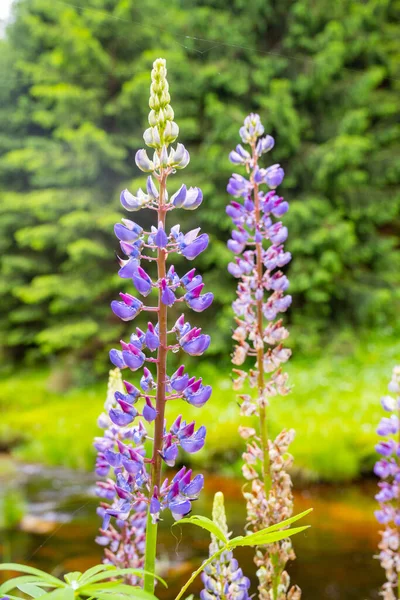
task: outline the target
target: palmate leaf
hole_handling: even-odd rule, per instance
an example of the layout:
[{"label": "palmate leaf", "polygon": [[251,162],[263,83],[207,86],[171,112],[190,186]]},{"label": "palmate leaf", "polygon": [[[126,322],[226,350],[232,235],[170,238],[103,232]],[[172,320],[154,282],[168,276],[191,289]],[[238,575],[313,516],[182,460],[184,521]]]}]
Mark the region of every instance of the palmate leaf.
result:
[{"label": "palmate leaf", "polygon": [[181,519],[173,524],[175,525],[173,526],[185,523],[193,524],[206,530],[213,534],[221,541],[225,544],[227,544],[228,540],[223,532],[215,522],[208,518],[203,516],[197,515],[193,515],[193,516],[186,518]]}]

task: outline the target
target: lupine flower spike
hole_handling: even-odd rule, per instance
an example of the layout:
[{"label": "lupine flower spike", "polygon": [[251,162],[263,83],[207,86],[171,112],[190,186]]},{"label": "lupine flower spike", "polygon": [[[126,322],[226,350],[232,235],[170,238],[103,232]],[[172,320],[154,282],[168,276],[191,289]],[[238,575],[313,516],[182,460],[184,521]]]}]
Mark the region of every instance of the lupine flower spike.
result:
[{"label": "lupine flower spike", "polygon": [[[210,337],[186,321],[184,314],[173,324],[167,323],[168,307],[185,303],[196,312],[204,311],[213,301],[213,293],[203,293],[202,277],[193,268],[180,276],[172,265],[167,265],[168,256],[176,252],[191,261],[207,248],[208,236],[197,228],[186,233],[181,232],[179,223],[169,227],[166,216],[176,209],[194,210],[201,204],[203,197],[200,189],[182,186],[169,197],[167,191],[167,177],[189,164],[189,153],[181,143],[171,147],[179,132],[170,103],[165,59],[156,59],[151,75],[149,127],[144,134],[144,142],[154,151],[150,156],[144,148],[136,152],[136,164],[140,170],[149,173],[145,189],[133,194],[125,189],[121,194],[121,204],[130,213],[145,208],[156,212],[150,231],[145,231],[138,223],[126,218],[114,228],[125,258],[121,258],[119,274],[126,288],[110,305],[114,314],[124,321],[132,321],[139,315],[145,313],[156,318],[149,320],[146,331],[136,328],[128,341],[120,341],[121,347],[110,351],[110,360],[117,368],[140,373],[135,385],[128,381],[114,395],[115,400],[109,408],[108,415],[111,422],[123,431],[123,439],[113,439],[101,457],[99,467],[104,472],[108,466],[114,470],[116,480],[106,492],[116,494],[117,501],[104,512],[103,532],[108,531],[110,518],[130,523],[132,511],[147,512],[144,589],[153,593],[158,519],[163,510],[169,509],[176,520],[189,513],[203,486],[203,475],[193,477],[191,470],[183,467],[170,479],[163,478],[163,465],[174,466],[180,446],[187,453],[197,452],[204,446],[206,431],[204,426],[196,427],[194,422],[186,423],[180,415],[172,424],[166,421],[166,405],[169,400],[181,399],[197,407],[204,405],[211,395],[211,387],[189,375],[182,365],[173,375],[167,372],[167,353],[182,351],[192,356],[203,355],[210,343]],[[152,453],[146,456],[145,440],[151,441]],[[156,304],[150,303],[156,295]]]},{"label": "lupine flower spike", "polygon": [[376,446],[376,450],[381,456],[374,468],[375,473],[381,480],[378,485],[380,489],[375,497],[380,506],[375,515],[378,521],[385,528],[381,532],[381,540],[379,544],[379,553],[377,557],[385,571],[387,580],[382,587],[381,595],[386,600],[398,600],[400,596],[400,509],[399,505],[400,491],[400,465],[399,461],[400,451],[400,428],[399,424],[400,408],[400,365],[393,369],[392,378],[387,389],[396,397],[389,395],[382,397],[381,404],[387,415],[381,419],[376,432],[383,438]]},{"label": "lupine flower spike", "polygon": [[[252,486],[244,492],[247,505],[248,531],[257,531],[291,517],[293,506],[290,477],[287,472],[292,460],[287,451],[295,432],[283,430],[274,441],[269,439],[268,412],[270,397],[288,394],[287,377],[280,366],[289,359],[291,352],[282,345],[288,334],[278,315],[288,309],[291,303],[291,296],[285,293],[290,283],[281,270],[291,259],[291,255],[283,247],[289,232],[279,219],[288,211],[288,203],[275,191],[284,178],[284,172],[278,163],[267,168],[259,167],[258,162],[261,156],[273,148],[275,140],[269,135],[263,136],[264,129],[257,114],[250,114],[240,129],[241,140],[249,149],[239,144],[230,154],[231,163],[245,167],[247,177],[237,174],[232,175],[226,190],[235,198],[226,209],[235,226],[227,246],[236,256],[228,267],[229,272],[238,279],[237,298],[233,304],[236,326],[233,337],[236,343],[232,361],[238,368],[249,358],[255,361],[255,366],[249,370],[235,369],[234,389],[240,390],[246,381],[257,390],[256,395],[241,394],[241,412],[243,416],[258,415],[259,423],[258,431],[250,427],[240,427],[240,433],[248,445],[244,454],[243,474]],[[287,560],[295,558],[290,539],[257,549],[255,560],[258,567],[259,597],[263,600],[298,600],[302,594],[297,586],[290,587],[290,580],[285,568]]]},{"label": "lupine flower spike", "polygon": [[[202,579],[204,587],[200,594],[200,600],[247,600],[250,598],[249,593],[250,582],[248,578],[244,576],[242,571],[239,567],[237,560],[233,556],[232,551],[225,551],[213,562],[205,568],[202,574]],[[214,498],[212,515],[212,519],[223,532],[228,540],[230,536],[228,529],[224,504],[224,497],[221,492],[217,492]],[[223,543],[215,536],[211,534],[212,541],[209,548],[210,557],[223,547]]]},{"label": "lupine flower spike", "polygon": [[[119,568],[143,568],[144,562],[146,514],[146,505],[142,503],[137,503],[127,519],[116,519],[114,525],[100,531],[95,541],[104,548],[104,563],[113,565]],[[120,426],[111,420],[109,413],[117,408],[116,394],[123,394],[123,384],[120,370],[116,368],[109,372],[109,380],[106,401],[104,407],[105,411],[99,417],[98,424],[104,431],[103,436],[95,438],[94,446],[97,451],[96,473],[99,477],[106,478],[110,473],[109,452],[113,450],[115,445],[126,441],[131,436],[129,427]],[[99,515],[103,520],[108,510],[114,511],[118,509],[119,499],[115,489],[115,482],[112,478],[97,482],[96,494],[103,499],[97,511]],[[126,575],[126,582],[132,585],[139,584],[137,578],[131,575]],[[120,472],[125,478],[129,477],[126,470],[122,465]]]}]

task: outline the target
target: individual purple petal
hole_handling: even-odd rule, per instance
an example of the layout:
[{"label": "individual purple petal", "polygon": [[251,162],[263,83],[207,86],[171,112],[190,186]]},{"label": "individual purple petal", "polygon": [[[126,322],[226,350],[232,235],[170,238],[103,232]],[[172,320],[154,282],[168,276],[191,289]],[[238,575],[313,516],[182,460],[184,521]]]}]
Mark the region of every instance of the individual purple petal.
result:
[{"label": "individual purple petal", "polygon": [[136,152],[135,159],[136,164],[140,170],[144,171],[145,172],[150,172],[155,170],[155,166],[153,162],[148,158],[147,153],[145,149],[141,149]]},{"label": "individual purple petal", "polygon": [[143,374],[143,375],[140,381],[140,385],[143,390],[146,391],[155,387],[155,383],[153,377],[151,373],[147,367],[144,367]]},{"label": "individual purple petal", "polygon": [[200,334],[201,329],[193,329],[180,339],[180,344],[185,352],[193,356],[197,356],[203,354],[204,351],[208,349],[210,342],[210,337],[204,334]]},{"label": "individual purple petal", "polygon": [[182,255],[186,257],[188,260],[192,260],[198,256],[202,252],[207,248],[209,242],[209,238],[207,234],[202,234],[181,250]]},{"label": "individual purple petal", "polygon": [[185,436],[180,437],[180,442],[182,449],[189,453],[195,453],[202,449],[205,442],[206,428],[202,425],[197,432],[193,433],[193,435],[189,437],[183,437]]},{"label": "individual purple petal", "polygon": [[183,184],[175,194],[173,194],[170,200],[171,202],[176,208],[180,208],[183,204],[186,197],[187,189],[185,185]]},{"label": "individual purple petal", "polygon": [[158,334],[155,329],[152,323],[149,322],[147,331],[145,335],[145,343],[147,347],[148,347],[150,351],[154,351],[158,348],[160,343]]},{"label": "individual purple petal", "polygon": [[121,465],[121,461],[122,457],[120,453],[108,450],[104,452],[104,457],[107,461],[110,466],[114,468],[118,467]]},{"label": "individual purple petal", "polygon": [[171,467],[175,465],[176,460],[178,456],[178,447],[176,443],[172,444],[161,453],[161,455],[164,461],[167,465]]},{"label": "individual purple petal", "polygon": [[384,436],[398,433],[399,429],[399,420],[397,415],[392,415],[388,418],[382,418],[377,429],[377,434]]},{"label": "individual purple petal", "polygon": [[123,411],[116,409],[110,409],[109,414],[110,418],[112,422],[121,427],[123,427],[133,422],[133,421],[135,417],[132,415]]},{"label": "individual purple petal", "polygon": [[194,210],[199,207],[203,199],[203,195],[201,189],[196,187],[191,187],[187,190],[184,201],[180,205],[180,207],[186,210]]},{"label": "individual purple petal", "polygon": [[[210,385],[204,386],[200,385],[199,389],[195,389],[192,385],[185,390],[184,395],[185,399],[192,405],[198,408],[203,406],[209,399],[211,395],[212,391],[212,387]],[[201,382],[201,378],[199,381]]]},{"label": "individual purple petal", "polygon": [[140,226],[133,222],[127,219],[123,219],[123,224],[117,223],[114,227],[114,231],[116,236],[120,241],[127,242],[132,242],[137,240],[141,234],[143,230]]},{"label": "individual purple petal", "polygon": [[162,292],[161,295],[161,299],[162,303],[168,306],[172,306],[175,303],[176,299],[175,295],[171,289],[167,286],[167,283],[165,279],[162,279],[161,284],[161,288]]},{"label": "individual purple petal", "polygon": [[134,398],[138,398],[140,395],[140,390],[128,381],[124,380],[123,383],[126,390],[128,394]]},{"label": "individual purple petal", "polygon": [[184,367],[183,365],[178,368],[178,370],[171,376],[170,380],[171,386],[174,390],[178,392],[182,392],[186,388],[188,384],[189,378],[188,374],[184,374]]},{"label": "individual purple petal", "polygon": [[148,194],[153,200],[157,200],[159,196],[159,194],[156,186],[151,176],[147,177],[146,188]]},{"label": "individual purple petal", "polygon": [[161,509],[160,501],[159,501],[157,497],[153,496],[152,497],[150,503],[150,509],[149,507],[150,514],[155,515],[159,513]]},{"label": "individual purple petal", "polygon": [[150,398],[146,396],[145,401],[146,403],[143,409],[143,416],[147,422],[151,422],[155,420],[157,413],[156,409],[154,407],[151,402]]},{"label": "individual purple petal", "polygon": [[113,364],[117,367],[121,369],[126,368],[127,365],[125,363],[121,351],[114,349],[112,349],[109,354],[110,359]]},{"label": "individual purple petal", "polygon": [[148,196],[140,189],[138,191],[136,197],[132,194],[126,189],[121,192],[120,199],[122,205],[126,210],[131,211],[137,211],[141,209],[149,200]]},{"label": "individual purple petal", "polygon": [[261,138],[257,141],[256,152],[259,156],[271,150],[274,146],[275,142],[273,137],[269,135],[266,136]]},{"label": "individual purple petal", "polygon": [[204,476],[201,474],[197,474],[193,479],[193,480],[182,489],[182,494],[183,494],[189,497],[197,497],[201,490],[203,489],[204,485]]},{"label": "individual purple petal", "polygon": [[124,302],[112,301],[111,304],[111,308],[114,314],[124,321],[129,321],[135,318],[139,311],[135,307],[126,305]]},{"label": "individual purple petal", "polygon": [[159,226],[157,232],[153,237],[153,242],[156,246],[160,248],[164,248],[167,246],[168,242],[168,237],[165,232],[162,223],[159,223]]},{"label": "individual purple petal", "polygon": [[265,181],[270,188],[275,188],[279,186],[282,182],[284,177],[284,171],[279,164],[275,164],[266,169],[265,177]]},{"label": "individual purple petal", "polygon": [[391,455],[395,451],[396,447],[394,440],[390,439],[386,441],[380,441],[375,447],[377,453],[387,457]]},{"label": "individual purple petal", "polygon": [[152,288],[152,281],[150,277],[144,270],[142,267],[138,266],[135,272],[133,273],[132,278],[133,283],[138,292],[144,296],[147,296],[150,292]]},{"label": "individual purple petal", "polygon": [[142,352],[133,345],[129,344],[129,349],[122,351],[123,359],[126,365],[132,370],[136,370],[141,367],[142,367],[145,360],[145,356],[143,352]]},{"label": "individual purple petal", "polygon": [[178,519],[187,514],[191,511],[191,502],[188,500],[177,500],[169,503],[169,510],[170,508],[172,514],[175,519]]},{"label": "individual purple petal", "polygon": [[126,278],[131,279],[137,271],[138,267],[140,263],[139,262],[136,258],[130,258],[128,261],[120,260],[120,265],[121,267],[119,271],[118,270],[118,275],[122,278]]}]

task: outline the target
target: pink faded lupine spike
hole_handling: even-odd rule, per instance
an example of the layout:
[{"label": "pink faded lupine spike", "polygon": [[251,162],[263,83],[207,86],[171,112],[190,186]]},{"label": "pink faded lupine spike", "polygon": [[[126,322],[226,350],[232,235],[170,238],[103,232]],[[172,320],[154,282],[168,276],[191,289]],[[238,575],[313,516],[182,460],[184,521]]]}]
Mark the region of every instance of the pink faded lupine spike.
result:
[{"label": "pink faded lupine spike", "polygon": [[[237,366],[245,364],[246,359],[256,359],[254,367],[249,372],[233,370],[238,376],[234,381],[234,389],[239,391],[246,381],[257,390],[255,394],[242,396],[241,412],[244,417],[258,415],[259,430],[241,425],[240,432],[246,443],[243,470],[244,477],[251,482],[250,488],[244,491],[247,507],[248,530],[258,531],[291,516],[293,507],[290,476],[286,473],[292,461],[287,449],[294,436],[294,431],[283,431],[273,442],[269,437],[269,404],[272,397],[288,393],[286,374],[282,373],[281,366],[290,357],[290,351],[282,347],[281,342],[286,337],[280,321],[275,322],[280,312],[285,312],[291,304],[291,296],[286,294],[289,283],[287,276],[277,269],[287,264],[291,258],[290,253],[285,253],[283,247],[288,235],[287,227],[273,219],[282,217],[288,210],[288,203],[273,191],[283,182],[284,170],[277,164],[262,170],[258,164],[259,157],[273,148],[274,140],[269,136],[259,138],[265,131],[257,114],[251,114],[246,119],[240,133],[243,143],[248,145],[249,150],[239,146],[229,155],[232,163],[246,167],[246,176],[234,173],[227,186],[227,192],[239,200],[232,201],[226,210],[235,227],[227,246],[237,257],[228,265],[228,271],[238,279],[237,298],[233,303],[237,326],[232,337],[237,343],[231,361]],[[291,540],[285,540],[257,550],[255,560],[258,570],[260,600],[278,600],[274,590],[279,589],[279,600],[299,600],[301,592],[297,586],[290,587],[290,578],[284,569],[288,560],[294,558]]]}]

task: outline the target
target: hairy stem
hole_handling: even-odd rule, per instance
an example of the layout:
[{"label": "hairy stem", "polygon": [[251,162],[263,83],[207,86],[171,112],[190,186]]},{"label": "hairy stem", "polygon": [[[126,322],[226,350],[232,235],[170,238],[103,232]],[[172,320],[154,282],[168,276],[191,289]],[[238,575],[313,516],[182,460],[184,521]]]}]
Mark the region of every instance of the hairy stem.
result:
[{"label": "hairy stem", "polygon": [[[163,439],[166,397],[165,393],[167,358],[167,307],[161,300],[162,290],[159,286],[158,309],[159,338],[160,342],[157,355],[157,378],[156,409],[157,413],[155,421],[151,475],[150,498],[156,485],[159,490],[161,481],[162,461],[160,453]],[[157,524],[153,522],[149,511],[147,521],[146,547],[145,560],[145,570],[149,573],[144,576],[144,589],[153,593],[155,580],[153,575],[155,571],[155,563],[157,540]],[[162,171],[160,180],[158,216],[157,226],[160,222],[165,226],[166,210],[165,202],[166,182],[166,176]],[[157,255],[157,263],[158,281],[166,277],[166,262],[167,252],[159,247]]]},{"label": "hairy stem", "polygon": [[[257,302],[256,308],[257,320],[257,362],[258,380],[257,384],[259,399],[259,417],[260,433],[263,455],[263,475],[266,497],[267,499],[271,488],[270,462],[268,440],[268,427],[267,414],[264,397],[265,381],[263,358],[264,360],[263,325],[263,300],[261,297]],[[257,286],[258,290],[263,290],[263,278],[262,241],[255,243],[256,249],[256,260]],[[258,185],[254,183],[254,199],[256,222],[256,232],[257,226],[260,222],[260,203]],[[252,145],[253,161],[255,167],[257,160],[254,144]]]}]

